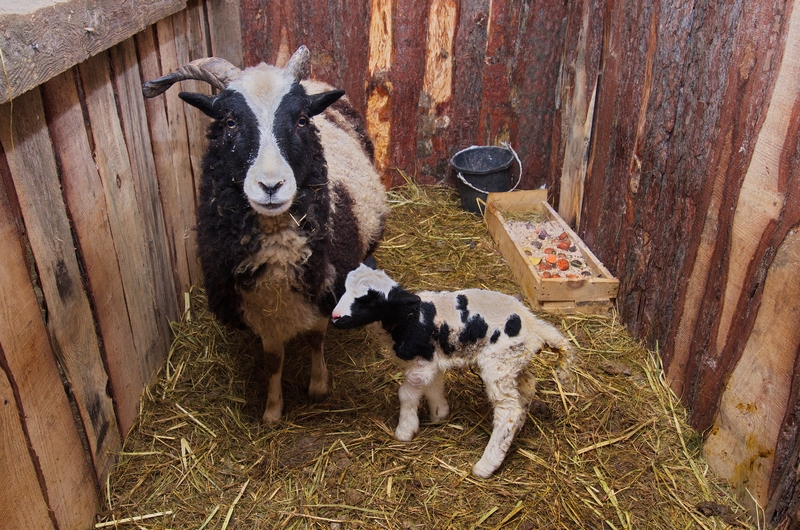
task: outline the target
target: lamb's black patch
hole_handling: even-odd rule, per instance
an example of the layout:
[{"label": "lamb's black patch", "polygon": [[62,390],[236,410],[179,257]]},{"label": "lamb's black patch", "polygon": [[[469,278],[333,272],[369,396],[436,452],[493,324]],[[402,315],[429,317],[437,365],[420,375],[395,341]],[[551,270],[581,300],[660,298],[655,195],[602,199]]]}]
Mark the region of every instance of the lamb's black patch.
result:
[{"label": "lamb's black patch", "polygon": [[435,349],[433,339],[435,328],[433,321],[436,312],[433,304],[421,301],[419,297],[399,286],[394,286],[389,294],[388,299],[381,321],[383,328],[390,333],[394,343],[393,347],[397,356],[401,359],[408,360],[418,357],[428,360],[432,360]]},{"label": "lamb's black patch", "polygon": [[494,344],[495,343],[497,342],[501,335],[500,329],[496,329],[493,333],[490,338],[490,343]]},{"label": "lamb's black patch", "polygon": [[466,323],[468,319],[469,315],[468,306],[468,298],[463,294],[459,294],[456,298],[456,308],[460,313],[462,323]]},{"label": "lamb's black patch", "polygon": [[488,329],[488,325],[480,314],[475,314],[467,321],[459,336],[459,341],[462,343],[474,343],[486,336]]},{"label": "lamb's black patch", "polygon": [[521,328],[521,320],[518,314],[514,313],[509,316],[505,324],[504,331],[509,337],[513,337],[517,336],[520,332]]},{"label": "lamb's black patch", "polygon": [[449,356],[455,351],[456,347],[449,340],[450,332],[450,328],[446,321],[439,328],[436,334],[436,338],[442,350],[445,354]]},{"label": "lamb's black patch", "polygon": [[369,289],[366,295],[363,295],[354,299],[349,309],[349,315],[342,316],[331,323],[336,327],[342,329],[350,329],[366,325],[370,323],[382,320],[388,306],[385,294],[373,289]]}]

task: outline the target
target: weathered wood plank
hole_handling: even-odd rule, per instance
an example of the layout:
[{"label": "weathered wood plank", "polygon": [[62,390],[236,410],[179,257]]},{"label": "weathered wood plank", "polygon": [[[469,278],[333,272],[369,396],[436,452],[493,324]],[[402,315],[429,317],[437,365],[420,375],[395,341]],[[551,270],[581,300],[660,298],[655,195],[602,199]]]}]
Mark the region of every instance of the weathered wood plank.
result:
[{"label": "weathered wood plank", "polygon": [[156,21],[185,7],[185,0],[69,0],[67,1],[6,3],[0,11],[0,53],[2,57],[3,74],[0,78],[0,104],[5,102],[42,83],[93,55],[130,37]]},{"label": "weathered wood plank", "polygon": [[[180,65],[188,64],[191,60],[212,55],[206,47],[206,33],[204,29],[204,14],[202,4],[197,0],[191,0],[186,10],[180,12],[172,17],[173,22],[174,38],[177,60]],[[184,110],[188,140],[188,149],[195,188],[195,196],[199,193],[200,176],[202,171],[202,158],[208,144],[206,135],[209,119],[205,114],[196,109],[186,106]],[[208,95],[212,93],[211,86],[206,82],[194,80],[187,80],[182,82],[182,90],[189,92],[200,93]]]},{"label": "weathered wood plank", "polygon": [[[164,217],[176,291],[179,307],[183,304],[183,295],[199,276],[192,275],[193,265],[196,260],[196,251],[190,238],[192,234],[191,229],[194,225],[194,185],[191,181],[191,172],[188,151],[188,142],[183,115],[183,103],[177,96],[181,86],[175,86],[159,97],[146,99],[145,103]],[[150,28],[136,35],[136,39],[143,81],[161,77],[160,54],[153,30]],[[164,69],[175,68],[177,64],[173,49],[173,60]],[[164,24],[165,31],[171,32],[170,25]]]},{"label": "weathered wood plank", "polygon": [[[88,297],[85,291],[58,178],[53,149],[44,119],[44,112],[40,94],[37,90],[23,94],[13,107],[13,130],[0,126],[0,136],[14,183],[48,308],[48,324],[59,359],[76,400],[88,441],[98,479],[104,481],[114,462],[114,454],[122,444],[111,397],[107,393],[108,377],[105,371]],[[0,106],[0,123],[11,123],[11,104]]]},{"label": "weathered wood plank", "polygon": [[[27,441],[20,421],[21,415],[16,403],[12,388],[4,370],[0,369],[0,425],[0,466],[4,471],[4,483],[0,491],[0,518],[7,528],[22,528],[34,530],[46,530],[55,528],[49,516],[47,503],[42,493],[31,457],[28,451]],[[2,350],[0,346],[0,359],[3,359]],[[83,522],[82,526],[88,526],[89,521]],[[24,503],[19,502],[24,499]]]},{"label": "weathered wood plank", "polygon": [[[10,506],[0,500],[1,508],[11,507],[16,513],[1,518],[7,524],[19,516],[31,524],[11,525],[11,528],[46,528],[50,517],[46,512],[48,505],[59,528],[89,528],[99,503],[95,491],[95,480],[85,452],[59,372],[50,339],[32,283],[27,251],[22,238],[22,219],[14,196],[10,168],[0,156],[0,254],[4,257],[0,262],[0,359],[2,379],[9,377],[16,397],[12,395],[5,410],[15,409],[5,414],[17,414],[17,422],[24,418],[24,429],[30,445],[30,455],[9,454],[2,448],[3,459],[15,458],[14,465],[1,465],[4,476],[3,491],[5,495],[14,484],[7,482],[15,477],[22,481],[25,477],[9,470],[23,465],[26,457],[35,459],[47,495],[44,515],[38,502],[42,491],[36,478],[28,491],[14,499]],[[10,442],[16,428],[13,424],[0,429],[5,444]],[[39,272],[45,274],[47,269],[39,267]],[[18,468],[19,474],[29,472]],[[28,141],[21,138],[15,141]]]},{"label": "weathered wood plank", "polygon": [[240,0],[206,0],[205,6],[208,18],[212,55],[224,58],[239,67],[244,67],[244,56],[242,42]]},{"label": "weathered wood plank", "polygon": [[144,227],[150,267],[153,272],[155,296],[155,314],[159,332],[160,345],[156,355],[146,358],[147,368],[144,375],[155,374],[170,347],[171,335],[170,321],[179,319],[180,313],[172,275],[164,218],[159,192],[149,130],[141,88],[142,84],[134,41],[132,37],[109,50],[114,76],[113,81],[119,103],[121,122],[133,172],[134,185]]},{"label": "weathered wood plank", "polygon": [[392,85],[387,76],[392,64],[392,22],[391,3],[378,0],[370,0],[369,49],[367,71],[365,120],[368,131],[373,140],[375,151],[375,165],[383,184],[388,187],[391,183],[392,177],[389,168],[391,129],[391,99]]},{"label": "weathered wood plank", "polygon": [[[155,309],[155,279],[150,264],[146,233],[136,195],[135,183],[114,96],[107,55],[103,52],[79,65],[87,111],[91,124],[91,131],[95,148],[94,156],[99,178],[99,193],[103,193],[117,261],[125,292],[128,316],[133,335],[133,343],[124,349],[106,352],[107,359],[117,356],[124,357],[131,355],[130,347],[137,353],[135,360],[115,362],[135,362],[140,373],[140,379],[147,385],[166,353],[164,346],[168,339],[162,336]],[[142,388],[130,395],[125,395],[125,401],[138,401]]]},{"label": "weathered wood plank", "polygon": [[122,432],[126,432],[136,417],[141,389],[147,382],[142,376],[137,357],[145,354],[132,347],[134,338],[130,322],[104,195],[86,129],[73,73],[71,70],[55,77],[43,85],[42,93],[54,148],[61,172],[62,187],[83,259],[87,266],[87,276],[100,332],[103,340],[118,420]]},{"label": "weathered wood plank", "polygon": [[[388,74],[388,79],[392,86],[391,103],[391,123],[390,130],[391,144],[390,165],[404,170],[415,179],[418,175],[416,159],[418,151],[416,128],[417,118],[417,108],[422,88],[419,80],[423,79],[425,70],[426,22],[429,12],[429,2],[425,0],[394,0],[393,5],[393,37],[392,66]],[[404,183],[402,176],[396,172],[392,173],[392,184],[399,185]]]}]

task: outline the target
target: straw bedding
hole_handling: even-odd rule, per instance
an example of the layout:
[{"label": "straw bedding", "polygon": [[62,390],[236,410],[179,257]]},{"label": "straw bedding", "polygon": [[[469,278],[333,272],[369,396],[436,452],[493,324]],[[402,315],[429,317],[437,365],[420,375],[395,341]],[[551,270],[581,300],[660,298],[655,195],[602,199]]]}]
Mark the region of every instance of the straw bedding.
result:
[{"label": "straw bedding", "polygon": [[[392,437],[399,410],[397,390],[402,374],[385,359],[375,338],[363,330],[330,330],[325,344],[333,394],[321,405],[308,402],[309,354],[301,340],[289,346],[284,376],[285,420],[273,427],[258,422],[265,402],[265,381],[259,366],[259,343],[251,334],[223,329],[206,310],[202,290],[196,289],[181,322],[173,324],[175,340],[159,379],[144,392],[140,419],[129,434],[117,466],[105,487],[106,505],[97,526],[160,529],[418,528],[611,529],[750,528],[747,518],[700,458],[700,437],[687,426],[685,411],[665,386],[657,355],[631,338],[614,315],[599,317],[541,315],[561,328],[579,345],[572,389],[557,384],[546,351],[537,367],[540,394],[502,467],[487,481],[468,474],[482,453],[491,431],[490,409],[477,374],[468,372],[447,375],[451,417],[442,425],[424,424],[413,442],[398,442]],[[416,290],[483,287],[518,295],[519,291],[480,218],[462,210],[453,189],[408,185],[391,193],[392,214],[382,246],[376,256],[379,266],[408,288]]]}]

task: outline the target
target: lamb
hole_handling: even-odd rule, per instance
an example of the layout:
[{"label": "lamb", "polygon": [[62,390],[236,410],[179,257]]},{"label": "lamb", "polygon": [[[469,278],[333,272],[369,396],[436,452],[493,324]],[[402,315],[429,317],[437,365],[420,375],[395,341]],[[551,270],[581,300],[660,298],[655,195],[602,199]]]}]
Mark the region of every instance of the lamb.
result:
[{"label": "lamb", "polygon": [[345,275],[376,249],[388,211],[383,186],[373,164],[374,150],[362,120],[341,91],[309,78],[309,50],[302,45],[282,68],[265,64],[240,70],[224,59],[212,57],[197,60],[143,86],[144,97],[155,97],[183,79],[200,79],[220,90],[216,96],[184,92],[178,96],[213,119],[208,128],[209,145],[204,156],[197,211],[197,245],[209,307],[221,322],[236,327],[249,327],[261,337],[269,385],[263,423],[279,422],[283,409],[281,381],[285,342],[304,334],[312,346],[310,397],[318,401],[328,395],[328,374],[322,349],[329,315],[344,288]]},{"label": "lamb", "polygon": [[449,406],[444,395],[444,371],[471,366],[478,368],[493,409],[493,432],[481,458],[473,467],[474,475],[487,479],[501,465],[517,432],[522,426],[535,393],[535,379],[529,368],[533,358],[545,344],[559,351],[559,369],[565,377],[572,350],[569,341],[554,326],[539,319],[514,297],[497,292],[479,289],[413,293],[404,289],[383,271],[362,264],[347,275],[345,293],[332,312],[331,319],[334,327],[346,329],[367,325],[381,336],[395,352],[395,359],[403,368],[405,379],[398,392],[401,409],[395,435],[398,440],[410,442],[419,430],[418,408],[422,395],[427,398],[431,422],[441,422],[449,415]]}]

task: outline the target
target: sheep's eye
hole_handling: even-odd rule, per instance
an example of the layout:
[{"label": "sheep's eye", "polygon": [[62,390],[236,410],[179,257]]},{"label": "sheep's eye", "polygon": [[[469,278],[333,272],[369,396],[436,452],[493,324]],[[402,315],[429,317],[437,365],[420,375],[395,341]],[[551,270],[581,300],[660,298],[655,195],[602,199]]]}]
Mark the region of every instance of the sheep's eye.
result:
[{"label": "sheep's eye", "polygon": [[236,127],[236,122],[234,119],[230,118],[229,118],[225,120],[225,124],[228,128],[232,129]]},{"label": "sheep's eye", "polygon": [[300,127],[305,127],[307,123],[308,120],[307,119],[305,116],[301,116],[298,120],[297,122],[297,126]]}]

